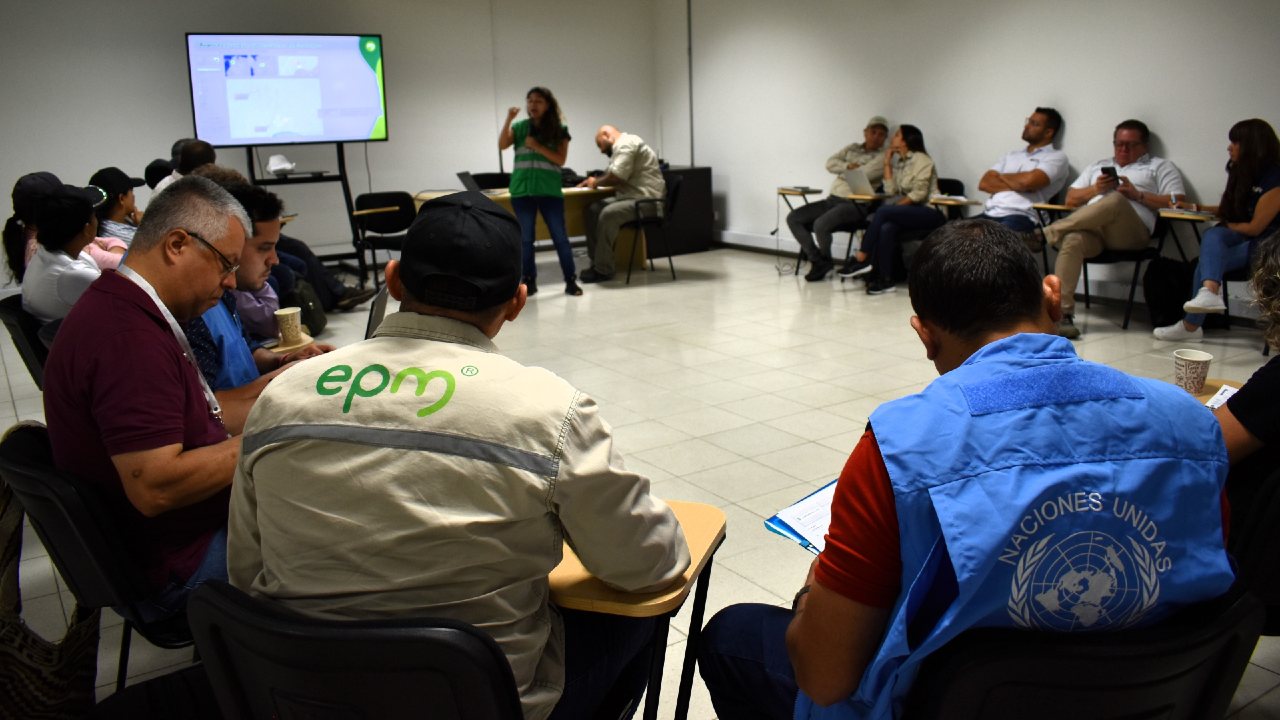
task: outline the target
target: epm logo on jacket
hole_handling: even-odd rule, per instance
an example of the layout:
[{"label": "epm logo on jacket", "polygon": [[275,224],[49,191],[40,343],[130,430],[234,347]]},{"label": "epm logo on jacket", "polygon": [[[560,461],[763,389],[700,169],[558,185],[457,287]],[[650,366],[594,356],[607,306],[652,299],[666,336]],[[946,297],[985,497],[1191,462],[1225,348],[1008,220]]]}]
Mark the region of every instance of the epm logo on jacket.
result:
[{"label": "epm logo on jacket", "polygon": [[[444,370],[426,370],[416,367],[409,367],[393,374],[386,366],[376,363],[364,367],[357,372],[349,365],[341,364],[330,367],[318,376],[315,387],[317,394],[324,396],[333,396],[346,393],[342,406],[342,414],[349,413],[355,398],[372,398],[386,391],[392,394],[398,394],[406,380],[413,380],[412,391],[416,396],[423,396],[434,383],[440,393],[438,397],[417,411],[417,417],[425,417],[442,409],[449,402],[456,388],[456,380],[452,374]],[[464,375],[474,375],[473,368],[469,366],[463,369]]]},{"label": "epm logo on jacket", "polygon": [[1156,603],[1160,593],[1159,574],[1173,567],[1171,559],[1163,556],[1166,546],[1156,522],[1144,511],[1121,497],[1106,498],[1099,492],[1075,492],[1046,500],[1033,507],[1018,524],[999,560],[1014,567],[1007,610],[1014,623],[1021,628],[1060,631],[1118,629],[1137,623]]}]

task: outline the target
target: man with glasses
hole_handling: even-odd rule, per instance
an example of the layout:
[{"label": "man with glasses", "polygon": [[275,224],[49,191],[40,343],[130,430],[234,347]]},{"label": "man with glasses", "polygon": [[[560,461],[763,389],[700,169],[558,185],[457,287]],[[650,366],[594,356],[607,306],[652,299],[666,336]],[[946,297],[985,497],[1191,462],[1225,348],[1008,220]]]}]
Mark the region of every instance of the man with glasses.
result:
[{"label": "man with glasses", "polygon": [[1073,339],[1079,337],[1080,331],[1074,324],[1074,294],[1085,259],[1093,257],[1105,250],[1139,250],[1148,246],[1159,209],[1170,205],[1170,195],[1185,193],[1181,173],[1171,161],[1148,154],[1149,130],[1143,122],[1130,119],[1117,125],[1113,134],[1113,157],[1100,160],[1087,167],[1068,189],[1065,202],[1069,206],[1082,208],[1045,228],[1045,240],[1059,250],[1054,270],[1061,280],[1063,317],[1058,326],[1058,335]]},{"label": "man with glasses", "polygon": [[1066,154],[1052,146],[1062,123],[1062,116],[1053,108],[1037,107],[1032,115],[1027,118],[1021,137],[1028,146],[1010,152],[988,170],[979,181],[979,189],[990,194],[983,213],[977,217],[993,220],[1016,232],[1025,233],[1033,231],[1038,224],[1033,204],[1047,202],[1056,195],[1067,181],[1068,162]]},{"label": "man with glasses", "polygon": [[207,179],[192,177],[180,179],[152,200],[120,270],[106,272],[88,288],[65,318],[46,362],[44,381],[45,412],[56,466],[97,490],[106,512],[112,513],[153,594],[141,611],[151,620],[180,612],[191,590],[206,579],[226,577],[226,525],[229,488],[240,449],[239,420],[224,416],[218,399],[202,378],[180,323],[191,320],[215,305],[225,291],[235,287],[235,274],[250,223],[238,201]]},{"label": "man with glasses", "polygon": [[236,277],[236,291],[224,293],[218,304],[183,326],[202,372],[229,413],[242,407],[244,415],[268,381],[288,363],[331,351],[333,346],[313,343],[288,353],[276,353],[249,339],[237,308],[237,292],[256,292],[262,290],[274,266],[280,264],[275,249],[280,238],[283,204],[279,197],[262,187],[240,183],[220,184],[242,205],[252,222],[252,234],[246,241],[238,265],[224,264],[224,268]]}]

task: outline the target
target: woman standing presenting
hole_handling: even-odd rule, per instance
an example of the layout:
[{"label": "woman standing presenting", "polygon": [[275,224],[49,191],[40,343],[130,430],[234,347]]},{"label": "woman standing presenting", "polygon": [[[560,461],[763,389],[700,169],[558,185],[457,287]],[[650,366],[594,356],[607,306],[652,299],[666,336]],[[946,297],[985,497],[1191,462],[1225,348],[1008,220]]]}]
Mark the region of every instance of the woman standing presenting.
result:
[{"label": "woman standing presenting", "polygon": [[867,282],[866,293],[875,295],[895,291],[894,264],[899,251],[899,234],[906,232],[929,232],[945,223],[942,213],[926,204],[932,196],[938,193],[937,174],[933,161],[925,149],[922,132],[916,126],[903,124],[893,136],[884,161],[884,192],[892,197],[876,210],[864,235],[861,249],[847,266],[840,271],[841,277],[855,277],[874,271],[875,275]]},{"label": "woman standing presenting", "polygon": [[1251,119],[1236,123],[1229,131],[1229,155],[1227,183],[1219,206],[1205,208],[1216,213],[1222,223],[1204,232],[1192,290],[1196,295],[1183,306],[1187,314],[1183,321],[1154,330],[1157,340],[1201,342],[1203,338],[1202,326],[1205,313],[1225,313],[1226,307],[1220,291],[1225,272],[1247,267],[1259,240],[1280,230],[1280,140],[1266,120]]},{"label": "woman standing presenting", "polygon": [[536,294],[536,265],[534,259],[535,217],[541,213],[555,247],[565,280],[565,293],[569,295],[583,295],[576,281],[576,271],[565,225],[561,167],[566,160],[570,138],[567,127],[563,125],[558,103],[551,92],[543,87],[534,87],[526,94],[526,108],[530,119],[512,122],[520,110],[511,106],[499,137],[500,151],[515,146],[515,156],[509,189],[515,214],[521,227],[523,238],[522,263],[528,294]]}]

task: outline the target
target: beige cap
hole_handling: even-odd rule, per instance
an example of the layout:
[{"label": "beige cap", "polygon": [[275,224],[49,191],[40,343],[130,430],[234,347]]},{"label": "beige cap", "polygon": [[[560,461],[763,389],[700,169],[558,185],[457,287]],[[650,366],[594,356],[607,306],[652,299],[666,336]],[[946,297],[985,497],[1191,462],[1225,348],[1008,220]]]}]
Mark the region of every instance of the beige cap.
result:
[{"label": "beige cap", "polygon": [[865,127],[868,128],[875,126],[882,126],[887,131],[889,127],[889,123],[885,117],[877,115],[870,118]]}]

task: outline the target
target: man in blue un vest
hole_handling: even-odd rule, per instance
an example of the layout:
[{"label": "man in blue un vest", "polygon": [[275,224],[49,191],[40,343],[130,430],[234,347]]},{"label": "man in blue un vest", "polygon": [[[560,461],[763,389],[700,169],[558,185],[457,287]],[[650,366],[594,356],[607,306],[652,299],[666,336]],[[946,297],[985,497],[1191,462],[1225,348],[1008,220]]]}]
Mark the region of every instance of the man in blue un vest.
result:
[{"label": "man in blue un vest", "polygon": [[922,660],[965,630],[984,625],[1070,632],[1108,631],[1149,624],[1188,604],[1226,593],[1234,578],[1224,548],[1222,492],[1228,466],[1223,440],[1210,412],[1184,391],[1161,381],[1139,378],[1078,358],[1069,342],[1053,334],[1061,314],[1061,286],[1056,276],[1042,277],[1018,236],[988,220],[953,222],[934,232],[915,255],[909,284],[913,327],[941,376],[921,392],[877,408],[839,478],[825,547],[790,610],[768,605],[734,605],[718,613],[705,629],[700,654],[702,672],[720,720],[767,717],[886,719],[899,716]]}]

